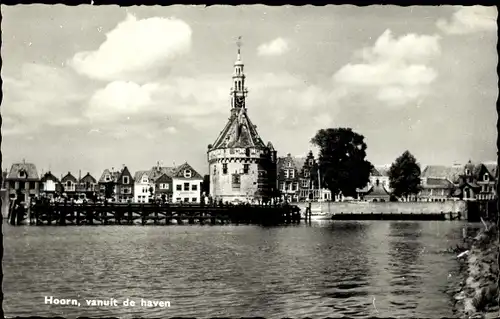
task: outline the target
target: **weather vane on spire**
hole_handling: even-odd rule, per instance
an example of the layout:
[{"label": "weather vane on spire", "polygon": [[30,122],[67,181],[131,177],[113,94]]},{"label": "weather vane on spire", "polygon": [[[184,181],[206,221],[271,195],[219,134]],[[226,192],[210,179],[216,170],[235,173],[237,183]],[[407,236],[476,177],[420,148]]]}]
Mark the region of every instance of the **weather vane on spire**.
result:
[{"label": "weather vane on spire", "polygon": [[242,45],[242,36],[238,36],[236,43],[238,48],[238,54],[240,54],[240,49]]}]

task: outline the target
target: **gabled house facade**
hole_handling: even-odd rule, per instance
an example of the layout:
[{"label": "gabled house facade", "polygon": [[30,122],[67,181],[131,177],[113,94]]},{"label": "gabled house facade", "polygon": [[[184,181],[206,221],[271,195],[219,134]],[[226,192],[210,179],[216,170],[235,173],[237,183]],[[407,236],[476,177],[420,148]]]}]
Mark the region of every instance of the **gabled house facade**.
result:
[{"label": "gabled house facade", "polygon": [[151,188],[154,187],[154,182],[150,178],[151,171],[143,170],[137,171],[134,175],[134,202],[141,203],[146,203],[150,202],[151,196]]},{"label": "gabled house facade", "polygon": [[47,197],[48,198],[54,198],[60,195],[63,191],[63,187],[59,179],[50,171],[47,171],[42,177],[40,181],[40,194]]},{"label": "gabled house facade", "polygon": [[66,175],[61,178],[61,183],[63,187],[63,192],[69,200],[70,199],[78,199],[77,187],[78,181],[76,177],[74,176],[69,172]]},{"label": "gabled house facade", "polygon": [[88,171],[87,174],[78,181],[77,186],[77,193],[79,194],[80,198],[91,199],[95,199],[96,196],[98,191],[97,182],[97,181]]},{"label": "gabled house facade", "polygon": [[172,182],[172,202],[177,203],[181,202],[186,203],[200,203],[201,199],[201,184],[204,178],[197,172],[196,172],[187,162],[179,166],[174,169],[171,176]]},{"label": "gabled house facade", "polygon": [[460,177],[464,171],[464,165],[455,164],[450,166],[440,165],[429,165],[425,167],[421,174],[421,191],[418,196],[418,201],[440,201],[455,200],[457,199],[455,195],[460,183]]},{"label": "gabled house facade", "polygon": [[478,169],[477,184],[480,188],[476,196],[477,200],[492,200],[496,199],[496,184],[498,176],[498,170],[497,164],[480,164],[480,168]]},{"label": "gabled house facade", "polygon": [[12,165],[9,173],[6,178],[6,186],[10,197],[18,198],[16,196],[21,196],[22,201],[28,202],[32,197],[39,196],[40,188],[40,179],[37,172],[36,166],[32,163],[27,163],[24,161],[21,163],[16,163]]},{"label": "gabled house facade", "polygon": [[301,178],[300,174],[304,164],[305,158],[296,157],[292,157],[289,152],[286,157],[279,157],[277,165],[278,165],[278,188],[281,193],[283,198],[289,202],[298,202],[301,194],[300,189]]},{"label": "gabled house facade", "polygon": [[100,197],[117,202],[124,202],[122,203],[130,202],[134,200],[134,180],[128,168],[124,165],[120,171],[116,171],[112,168],[111,170],[107,169],[104,170],[98,182],[99,194]]}]

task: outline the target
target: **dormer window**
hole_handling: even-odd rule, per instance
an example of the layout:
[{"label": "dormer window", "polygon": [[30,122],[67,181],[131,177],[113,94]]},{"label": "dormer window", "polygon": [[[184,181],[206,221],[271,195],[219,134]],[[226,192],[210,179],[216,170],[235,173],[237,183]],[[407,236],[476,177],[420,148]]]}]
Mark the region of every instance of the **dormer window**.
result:
[{"label": "dormer window", "polygon": [[142,183],[148,183],[148,177],[147,176],[143,176],[142,181]]},{"label": "dormer window", "polygon": [[470,170],[468,169],[467,168],[465,174],[468,175],[470,175]]},{"label": "dormer window", "polygon": [[309,162],[309,166],[313,166],[314,162],[314,160],[313,159],[309,159],[308,164]]},{"label": "dormer window", "polygon": [[27,176],[26,172],[24,170],[20,170],[19,173],[19,177],[22,178],[26,178]]},{"label": "dormer window", "polygon": [[483,179],[485,181],[489,181],[489,175],[486,173],[485,172]]},{"label": "dormer window", "polygon": [[105,181],[108,182],[110,181],[110,176],[108,175],[105,176]]},{"label": "dormer window", "polygon": [[67,186],[70,187],[72,186],[72,182],[68,180],[66,183]]},{"label": "dormer window", "polygon": [[191,178],[192,174],[191,170],[187,169],[185,170],[184,171],[184,177],[187,178]]},{"label": "dormer window", "polygon": [[292,167],[292,163],[290,161],[287,163],[287,167]]},{"label": "dormer window", "polygon": [[123,184],[128,184],[129,182],[129,176],[123,176],[122,180],[123,182]]}]

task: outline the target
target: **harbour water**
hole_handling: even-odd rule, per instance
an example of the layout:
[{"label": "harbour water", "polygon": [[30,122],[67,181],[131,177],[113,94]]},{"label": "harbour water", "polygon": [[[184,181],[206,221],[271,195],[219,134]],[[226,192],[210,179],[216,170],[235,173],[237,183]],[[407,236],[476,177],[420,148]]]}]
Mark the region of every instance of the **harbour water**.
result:
[{"label": "harbour water", "polygon": [[[282,227],[238,226],[132,226],[35,227],[3,225],[4,241],[3,273],[4,310],[7,317],[29,315],[75,317],[79,316],[156,317],[190,316],[197,317],[219,317],[260,316],[268,318],[297,317],[424,317],[452,317],[452,301],[448,290],[456,283],[458,267],[455,255],[445,251],[460,242],[463,227],[478,227],[461,222],[325,221]],[[171,307],[124,307],[121,303],[127,298],[138,301],[142,299],[169,301]],[[45,296],[80,300],[81,306],[55,305],[45,304]],[[87,306],[85,299],[111,299],[118,299],[118,306]]]}]

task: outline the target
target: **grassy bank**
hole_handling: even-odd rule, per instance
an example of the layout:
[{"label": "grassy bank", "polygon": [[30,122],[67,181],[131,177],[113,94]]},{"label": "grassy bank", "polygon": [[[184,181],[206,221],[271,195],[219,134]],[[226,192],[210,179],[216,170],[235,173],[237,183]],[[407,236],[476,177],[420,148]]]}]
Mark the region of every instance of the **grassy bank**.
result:
[{"label": "grassy bank", "polygon": [[485,227],[478,232],[475,237],[469,237],[465,238],[463,247],[461,247],[456,251],[460,264],[461,282],[454,294],[456,315],[462,318],[500,318],[500,313],[498,302],[498,296],[499,290],[497,284],[497,277],[499,273],[498,260],[498,247],[497,230],[495,225],[485,225]]}]

